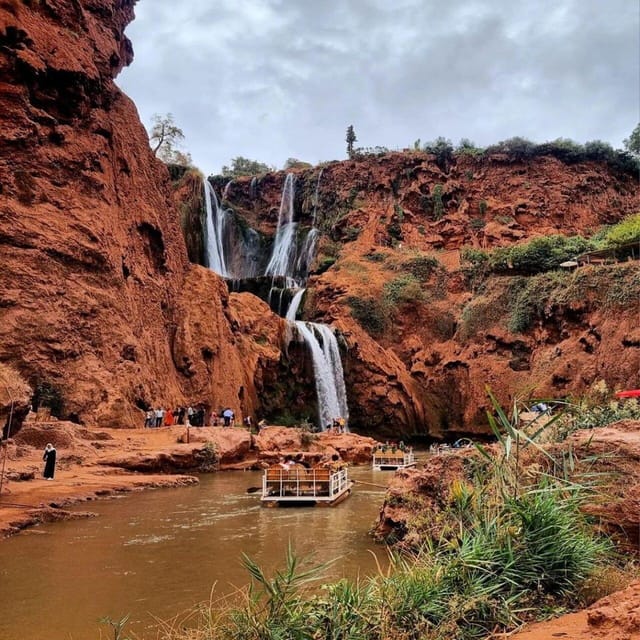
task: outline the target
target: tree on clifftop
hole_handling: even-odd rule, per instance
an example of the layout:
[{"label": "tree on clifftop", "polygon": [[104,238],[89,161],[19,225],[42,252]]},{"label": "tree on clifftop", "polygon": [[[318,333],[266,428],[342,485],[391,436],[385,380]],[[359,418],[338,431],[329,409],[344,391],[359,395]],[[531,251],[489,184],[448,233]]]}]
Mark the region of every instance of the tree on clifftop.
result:
[{"label": "tree on clifftop", "polygon": [[347,149],[348,157],[351,158],[353,157],[353,145],[357,140],[353,125],[349,125],[347,129],[346,135]]},{"label": "tree on clifftop", "polygon": [[192,159],[190,153],[181,151],[177,148],[184,139],[184,132],[175,124],[172,113],[169,113],[163,116],[155,113],[152,117],[152,126],[149,132],[149,137],[154,155],[167,164],[177,164],[187,166],[192,165]]},{"label": "tree on clifftop", "polygon": [[222,167],[221,174],[226,177],[254,176],[255,175],[267,173],[275,170],[275,168],[261,162],[239,156],[232,159],[230,167],[226,165]]},{"label": "tree on clifftop", "polygon": [[635,128],[629,137],[623,141],[624,146],[627,151],[636,156],[640,156],[640,122]]}]

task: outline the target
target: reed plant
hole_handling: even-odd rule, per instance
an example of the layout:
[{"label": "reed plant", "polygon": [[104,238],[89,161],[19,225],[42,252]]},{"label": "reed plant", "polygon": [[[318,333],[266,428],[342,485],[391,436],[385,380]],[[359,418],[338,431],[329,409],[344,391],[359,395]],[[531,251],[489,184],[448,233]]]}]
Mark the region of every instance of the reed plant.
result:
[{"label": "reed plant", "polygon": [[[439,535],[424,535],[416,548],[402,553],[390,551],[392,561],[388,569],[366,578],[339,581],[318,586],[326,565],[306,567],[289,547],[284,568],[269,576],[248,556],[243,560],[253,582],[243,593],[243,601],[208,614],[197,631],[171,632],[164,640],[369,640],[478,640],[498,631],[511,630],[526,621],[576,606],[580,600],[580,589],[590,577],[602,571],[611,560],[611,543],[596,532],[580,507],[591,488],[572,481],[565,461],[552,460],[534,476],[521,473],[521,458],[529,447],[544,457],[552,458],[536,443],[537,431],[526,430],[519,420],[516,403],[510,414],[503,410],[489,390],[491,402],[490,423],[497,437],[496,445],[480,447],[466,476],[451,482],[448,501]],[[552,427],[552,419],[543,428]]]}]

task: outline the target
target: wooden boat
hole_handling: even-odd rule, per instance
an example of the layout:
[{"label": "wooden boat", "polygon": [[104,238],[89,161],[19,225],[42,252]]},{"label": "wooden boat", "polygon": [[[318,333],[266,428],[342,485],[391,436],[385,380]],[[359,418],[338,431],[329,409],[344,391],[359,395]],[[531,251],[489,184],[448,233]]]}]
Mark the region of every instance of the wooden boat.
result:
[{"label": "wooden boat", "polygon": [[348,477],[347,468],[335,471],[325,468],[310,469],[300,468],[287,469],[277,468],[265,469],[263,477],[261,502],[263,506],[333,506],[340,503],[350,495],[353,483]]},{"label": "wooden boat", "polygon": [[393,450],[376,449],[373,454],[373,470],[378,471],[403,469],[416,466],[416,460],[412,450]]}]

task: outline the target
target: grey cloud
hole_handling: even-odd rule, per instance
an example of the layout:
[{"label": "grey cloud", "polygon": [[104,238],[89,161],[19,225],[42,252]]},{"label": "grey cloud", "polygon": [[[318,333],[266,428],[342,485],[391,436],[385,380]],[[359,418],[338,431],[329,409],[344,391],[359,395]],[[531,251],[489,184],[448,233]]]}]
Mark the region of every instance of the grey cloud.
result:
[{"label": "grey cloud", "polygon": [[135,63],[118,78],[121,86],[135,100],[145,123],[154,112],[172,112],[186,133],[186,145],[202,170],[214,172],[239,154],[280,166],[290,155],[313,162],[344,157],[344,130],[353,123],[361,145],[403,148],[419,137],[426,141],[441,134],[455,141],[466,136],[483,145],[519,134],[540,141],[563,136],[582,141],[599,138],[618,146],[639,120],[639,17],[637,4],[626,0],[545,0],[535,3],[512,0],[396,0],[392,3],[381,0],[237,0],[173,2],[169,0],[142,0],[137,6],[138,19],[128,28],[136,53]]}]

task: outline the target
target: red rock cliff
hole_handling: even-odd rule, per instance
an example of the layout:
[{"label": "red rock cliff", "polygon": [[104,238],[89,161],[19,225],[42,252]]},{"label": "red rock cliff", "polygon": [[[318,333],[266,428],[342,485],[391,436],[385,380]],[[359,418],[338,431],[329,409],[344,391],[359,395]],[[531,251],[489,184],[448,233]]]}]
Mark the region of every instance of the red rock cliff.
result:
[{"label": "red rock cliff", "polygon": [[[242,324],[256,313],[268,314],[266,307],[244,304],[241,296],[231,307],[226,288],[214,274],[190,265],[173,206],[165,167],[153,157],[134,105],[113,83],[118,71],[132,61],[132,47],[123,30],[133,17],[133,0],[48,0],[44,2],[0,2],[0,284],[0,360],[16,367],[33,388],[45,383],[62,394],[64,415],[84,421],[126,426],[139,423],[139,409],[148,403],[169,405],[202,401],[212,407],[229,404],[239,413],[252,411],[257,404],[256,384],[260,385],[260,368],[274,366],[279,358],[278,347],[264,348],[242,334]],[[273,346],[279,344],[280,323],[265,319]]]},{"label": "red rock cliff", "polygon": [[[302,226],[310,225],[315,210],[323,236],[304,306],[305,318],[330,322],[342,332],[349,347],[345,355],[348,394],[355,428],[388,436],[425,433],[441,436],[486,429],[487,383],[504,403],[512,398],[565,397],[580,394],[601,380],[611,388],[640,385],[640,341],[636,332],[640,310],[640,269],[637,261],[602,267],[583,267],[574,273],[549,272],[536,280],[515,274],[493,275],[476,282],[461,268],[460,251],[464,247],[490,249],[553,234],[590,236],[604,224],[612,224],[640,210],[637,175],[624,166],[584,158],[567,160],[545,152],[530,160],[519,160],[495,152],[479,157],[460,155],[443,168],[434,155],[414,151],[370,156],[297,171],[296,214]],[[236,179],[227,190],[227,204],[265,234],[273,234],[285,173],[263,175],[252,187],[249,179]],[[216,177],[215,183],[221,193],[225,180]]]}]

